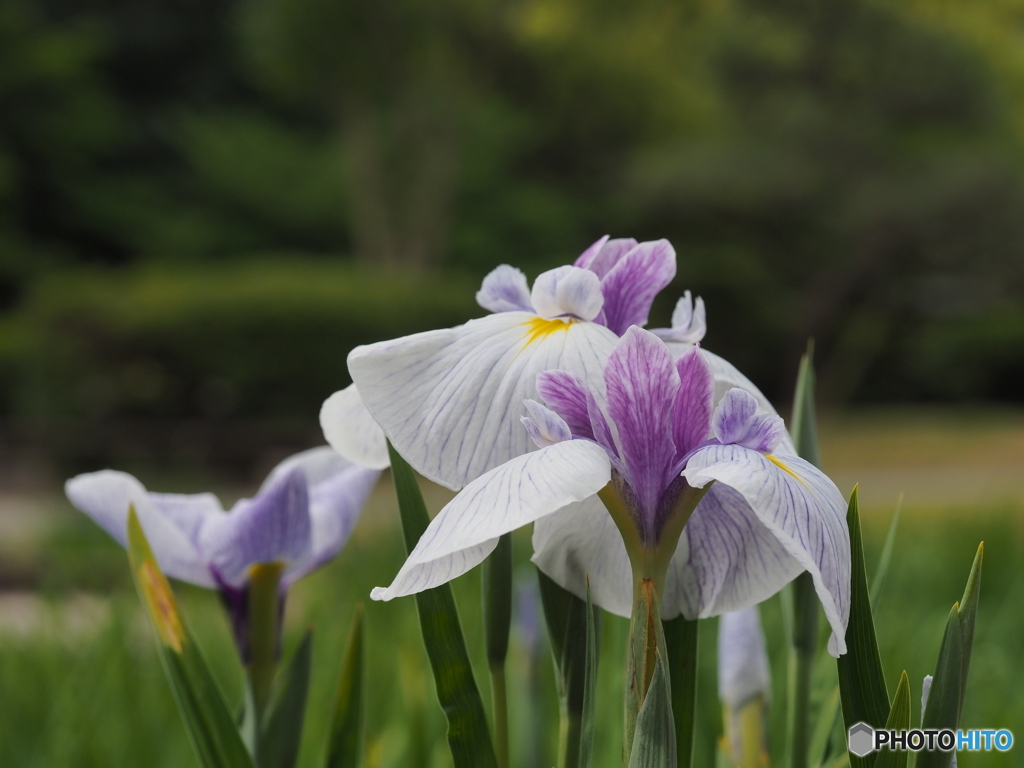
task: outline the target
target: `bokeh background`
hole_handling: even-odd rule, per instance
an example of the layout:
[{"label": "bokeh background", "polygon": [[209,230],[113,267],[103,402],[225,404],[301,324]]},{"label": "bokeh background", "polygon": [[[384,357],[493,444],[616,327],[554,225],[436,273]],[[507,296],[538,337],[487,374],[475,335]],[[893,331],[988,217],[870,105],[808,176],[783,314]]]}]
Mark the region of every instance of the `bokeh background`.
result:
[{"label": "bokeh background", "polygon": [[[860,481],[872,567],[900,491],[907,494],[879,630],[891,688],[906,667],[915,681],[932,668],[948,606],[958,598],[978,540],[988,540],[981,620],[965,723],[1024,730],[1024,184],[1024,2],[1009,0],[0,0],[0,763],[22,766],[194,765],[138,614],[122,552],[63,500],[60,484],[69,474],[111,466],[134,472],[154,490],[218,490],[227,503],[252,492],[267,469],[288,453],[323,442],[315,417],[324,398],[348,383],[345,355],[356,344],[454,324],[482,313],[472,298],[482,276],[503,261],[535,275],[568,262],[600,235],[669,238],[678,252],[678,277],[655,304],[651,325],[667,325],[674,300],[687,288],[708,302],[707,347],[733,361],[787,413],[799,355],[813,336],[819,378],[825,463],[844,492]],[[370,607],[369,629],[378,642],[371,712],[371,765],[446,765],[443,734],[409,602]],[[311,620],[322,628],[323,675],[313,701],[324,712],[353,600],[390,579],[402,559],[393,498],[385,479],[348,549],[334,566],[294,590],[289,638]],[[530,630],[528,537],[519,539],[525,619],[514,645],[519,689],[513,710],[518,766],[551,762],[551,744],[536,735],[554,711],[525,705],[550,682],[542,630]],[[238,682],[224,623],[211,596],[185,589],[185,599],[232,696]],[[615,765],[621,624],[605,622],[606,754]],[[719,717],[714,699],[714,622],[707,622],[702,685],[706,727],[697,754],[711,760]],[[473,652],[480,654],[475,573],[457,584]],[[779,682],[784,654],[775,602],[765,605]],[[962,765],[1024,765],[1020,747],[1007,755],[963,756]],[[324,717],[313,715],[303,765],[316,765]],[[428,488],[434,511],[446,497]]]}]

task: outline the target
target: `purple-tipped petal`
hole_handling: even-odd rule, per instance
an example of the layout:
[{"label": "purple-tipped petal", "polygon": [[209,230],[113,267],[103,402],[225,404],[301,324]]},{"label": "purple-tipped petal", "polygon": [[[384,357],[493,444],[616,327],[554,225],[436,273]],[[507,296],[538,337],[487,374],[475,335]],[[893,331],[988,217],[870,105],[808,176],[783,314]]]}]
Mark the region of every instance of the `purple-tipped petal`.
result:
[{"label": "purple-tipped petal", "polygon": [[572,439],[572,433],[567,423],[556,413],[532,399],[526,399],[524,403],[531,417],[522,417],[522,422],[536,445],[540,448]]},{"label": "purple-tipped petal", "polygon": [[681,357],[675,364],[681,381],[675,398],[672,414],[672,433],[676,448],[676,460],[681,459],[706,439],[710,433],[714,387],[714,380],[710,370],[699,349],[695,348]]},{"label": "purple-tipped petal", "polygon": [[655,297],[676,276],[675,250],[667,240],[640,243],[622,257],[601,280],[601,287],[604,297],[604,309],[605,325],[620,337],[632,325],[642,326],[646,324],[651,305]]},{"label": "purple-tipped petal", "polygon": [[587,321],[593,320],[601,311],[604,301],[600,280],[593,272],[573,266],[564,266],[543,273],[535,280],[531,297],[532,304],[539,316],[546,319],[571,318]]},{"label": "purple-tipped petal", "polygon": [[[713,445],[698,450],[689,460],[683,475],[691,486],[698,487],[716,481],[687,524],[683,537],[704,507],[717,502],[720,508],[710,523],[725,534],[721,521],[725,513],[746,514],[746,506],[796,562],[811,574],[821,603],[833,630],[828,649],[835,657],[846,652],[845,634],[850,608],[850,542],[846,519],[846,503],[833,482],[813,465],[796,457],[767,457],[754,450],[735,445]],[[772,588],[770,594],[782,587],[785,568],[780,567],[769,584],[751,584],[758,598],[739,605],[721,606],[725,610],[734,610],[768,596],[759,593],[765,587]],[[702,548],[724,562],[735,559],[724,537],[718,553],[712,541],[704,541]],[[759,548],[750,552],[760,561],[771,552],[770,548]],[[758,572],[761,566],[755,562],[754,574],[760,579],[767,578]],[[744,576],[738,571],[732,582]]]},{"label": "purple-tipped petal", "polygon": [[530,299],[530,294],[526,278],[522,271],[509,265],[502,264],[488,274],[483,281],[481,288],[476,295],[476,301],[481,307],[495,313],[511,311],[533,311]]},{"label": "purple-tipped petal", "polygon": [[594,439],[587,402],[588,388],[575,374],[562,370],[552,370],[538,373],[537,390],[542,400],[565,421],[574,436]]},{"label": "purple-tipped petal", "polygon": [[[632,238],[622,238],[609,240],[607,236],[592,246],[576,261],[575,266],[588,269],[602,278],[628,253],[637,246],[637,241]],[[593,250],[600,243],[600,248]]]},{"label": "purple-tipped petal", "polygon": [[253,499],[240,501],[228,514],[208,521],[200,533],[200,545],[222,581],[229,586],[238,587],[246,582],[250,566],[261,563],[282,562],[290,565],[304,560],[311,551],[311,527],[307,480],[301,469],[296,468],[278,479]]},{"label": "purple-tipped petal", "polygon": [[782,440],[786,432],[782,419],[776,415],[758,412],[758,403],[754,396],[740,389],[731,389],[724,396],[715,411],[712,422],[715,435],[722,444],[736,444],[766,454],[773,452]]},{"label": "purple-tipped petal", "polygon": [[695,305],[690,291],[686,290],[683,297],[679,299],[673,313],[671,328],[660,328],[652,329],[652,333],[667,342],[690,344],[699,343],[705,335],[707,330],[705,306],[702,297],[697,297]]},{"label": "purple-tipped petal", "polygon": [[592,244],[574,261],[573,266],[586,269],[589,269],[591,264],[609,240],[610,235],[604,235]]},{"label": "purple-tipped petal", "polygon": [[658,338],[638,327],[631,327],[616,346],[606,364],[604,375],[609,416],[618,429],[618,442],[629,485],[637,497],[647,530],[640,532],[647,540],[657,536],[654,518],[663,492],[671,481],[670,476],[675,457],[672,416],[673,401],[679,388],[679,377],[668,350]]}]

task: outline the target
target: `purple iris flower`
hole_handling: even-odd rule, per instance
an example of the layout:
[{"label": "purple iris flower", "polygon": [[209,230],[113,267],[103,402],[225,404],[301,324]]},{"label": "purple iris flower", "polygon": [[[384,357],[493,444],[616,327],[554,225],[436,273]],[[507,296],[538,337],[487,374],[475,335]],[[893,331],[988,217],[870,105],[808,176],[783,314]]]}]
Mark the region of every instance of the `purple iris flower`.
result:
[{"label": "purple iris flower", "polygon": [[634,326],[615,344],[599,375],[586,379],[564,369],[540,373],[536,388],[547,406],[528,401],[524,425],[539,449],[513,459],[471,482],[432,522],[390,587],[373,591],[375,599],[392,599],[446,582],[484,560],[502,534],[534,521],[534,563],[563,587],[582,597],[588,575],[594,602],[614,614],[631,615],[634,582],[650,577],[656,586],[664,619],[682,614],[691,619],[733,611],[766,599],[804,570],[809,571],[834,633],[829,646],[834,656],[845,652],[844,636],[849,613],[850,549],[844,500],[832,481],[811,464],[780,451],[786,444],[782,420],[759,409],[755,397],[739,389],[729,390],[714,409],[715,380],[702,351],[694,347],[676,361],[659,337]]},{"label": "purple iris flower", "polygon": [[247,587],[253,567],[274,563],[282,566],[280,583],[281,603],[290,584],[331,560],[343,547],[381,471],[351,463],[326,446],[299,453],[283,461],[271,472],[254,498],[240,500],[226,514],[216,496],[210,493],[187,495],[149,492],[134,476],[109,469],[68,479],[65,488],[69,500],[126,547],[129,506],[133,506],[159,565],[167,576],[219,591],[230,615],[241,657],[247,659]]}]

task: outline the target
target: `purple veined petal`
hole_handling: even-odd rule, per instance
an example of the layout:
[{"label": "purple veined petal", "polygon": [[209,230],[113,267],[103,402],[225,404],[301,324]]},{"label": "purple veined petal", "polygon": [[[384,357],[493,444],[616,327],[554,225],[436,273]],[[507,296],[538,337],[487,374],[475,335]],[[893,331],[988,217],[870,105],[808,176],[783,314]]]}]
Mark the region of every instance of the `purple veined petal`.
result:
[{"label": "purple veined petal", "polygon": [[645,540],[651,540],[657,535],[655,515],[663,492],[671,481],[675,455],[673,436],[673,402],[680,385],[679,376],[668,350],[662,342],[650,333],[634,326],[627,331],[609,357],[604,374],[608,414],[617,427],[620,450],[627,481],[637,497],[645,529],[640,533]]},{"label": "purple veined petal", "polygon": [[622,536],[604,505],[596,495],[585,500],[567,506],[556,513],[536,521],[533,530],[533,563],[543,572],[562,587],[585,600],[588,576],[592,599],[595,605],[613,614],[628,618],[632,608],[632,569]]},{"label": "purple veined petal", "polygon": [[736,444],[766,454],[773,452],[785,434],[785,429],[782,419],[776,415],[759,412],[757,400],[753,395],[737,388],[728,391],[719,403],[712,418],[712,425],[715,435],[722,444]]},{"label": "purple veined petal", "polygon": [[620,337],[632,325],[642,326],[646,324],[651,305],[657,294],[673,280],[676,271],[675,250],[667,240],[640,243],[618,260],[615,266],[601,279],[601,287],[604,298],[604,313],[606,326]]},{"label": "purple veined petal", "polygon": [[209,520],[200,532],[199,545],[222,582],[229,587],[241,587],[247,580],[251,565],[281,561],[288,566],[301,562],[309,556],[312,547],[308,484],[303,470],[295,468],[275,481],[254,498],[239,501],[228,514]]},{"label": "purple veined petal", "polygon": [[536,448],[519,419],[526,414],[523,400],[537,398],[536,382],[539,371],[564,368],[585,380],[601,375],[605,359],[618,339],[605,328],[594,323],[550,321],[526,313],[510,312],[482,317],[455,328],[429,332],[357,348],[349,355],[349,367],[368,410],[406,460],[425,477],[454,490],[516,456]]},{"label": "purple veined petal", "polygon": [[763,696],[767,702],[771,697],[771,678],[765,638],[760,619],[758,605],[752,605],[740,610],[721,614],[718,627],[718,680],[720,700],[734,711],[756,696]]},{"label": "purple veined petal", "polygon": [[602,245],[585,264],[580,263],[582,256],[574,266],[584,267],[597,274],[599,278],[603,278],[623,257],[637,246],[637,241],[631,237],[606,240]]},{"label": "purple veined petal", "polygon": [[604,235],[592,244],[574,261],[573,266],[585,269],[589,269],[591,264],[609,240],[610,235]]},{"label": "purple veined petal", "polygon": [[676,368],[679,375],[680,385],[675,398],[672,411],[672,434],[676,449],[675,457],[677,462],[705,440],[710,435],[714,384],[713,376],[699,348],[695,347],[676,361]]},{"label": "purple veined petal", "polygon": [[533,312],[533,307],[530,300],[530,293],[524,273],[520,270],[509,265],[503,264],[493,270],[484,278],[481,288],[476,295],[476,301],[482,307],[492,312],[524,311]]},{"label": "purple veined petal", "polygon": [[594,440],[594,436],[587,402],[588,388],[575,374],[562,370],[552,370],[539,373],[537,379],[537,390],[542,400],[564,420],[573,435]]},{"label": "purple veined petal", "polygon": [[331,395],[323,404],[320,414],[320,423],[326,440],[336,452],[352,462],[376,469],[387,468],[390,463],[384,432],[367,410],[354,384]]},{"label": "purple veined petal", "polygon": [[[220,511],[219,503],[208,494],[189,496],[150,494],[136,478],[123,472],[105,470],[98,472],[80,475],[67,481],[65,491],[72,504],[88,515],[122,546],[127,546],[127,524],[130,506],[134,505],[139,520],[161,569],[170,577],[209,588],[217,586],[191,533],[201,519],[211,513]],[[161,504],[171,512],[166,515]]]},{"label": "purple veined petal", "polygon": [[500,536],[556,512],[570,504],[588,498],[609,482],[611,468],[606,452],[594,443],[582,439],[553,444],[529,454],[517,457],[473,481],[433,519],[389,588],[375,588],[370,596],[377,600],[386,600],[419,592],[450,581],[480,563],[494,548]]},{"label": "purple veined petal", "polygon": [[531,297],[532,304],[537,314],[544,319],[569,318],[590,321],[600,314],[604,301],[600,280],[592,271],[571,266],[563,266],[543,273],[535,280]]},{"label": "purple veined petal", "polygon": [[[696,451],[682,474],[693,487],[702,487],[712,480],[716,481],[687,524],[687,530],[710,498],[722,507],[740,507],[731,512],[743,512],[742,506],[748,507],[795,561],[812,575],[818,596],[833,631],[829,644],[829,652],[836,657],[846,652],[845,634],[850,608],[850,542],[846,519],[846,504],[841,494],[829,478],[811,464],[794,456],[764,456],[756,451],[735,445],[713,445]],[[733,558],[723,539],[719,556],[724,562]],[[749,575],[737,569],[732,578],[749,581]],[[736,610],[744,605],[724,605],[721,610]],[[779,581],[771,594],[787,582]],[[766,595],[746,603],[760,602]],[[720,508],[719,515],[731,511]]]},{"label": "purple veined petal", "polygon": [[527,399],[524,403],[530,415],[521,419],[531,438],[540,449],[556,443],[572,440],[572,433],[567,423],[556,413],[532,399]]},{"label": "purple veined petal", "polygon": [[671,328],[660,328],[652,329],[652,333],[667,342],[690,344],[699,343],[705,335],[707,329],[705,304],[700,296],[694,304],[690,290],[686,290],[683,297],[679,299],[673,312]]}]

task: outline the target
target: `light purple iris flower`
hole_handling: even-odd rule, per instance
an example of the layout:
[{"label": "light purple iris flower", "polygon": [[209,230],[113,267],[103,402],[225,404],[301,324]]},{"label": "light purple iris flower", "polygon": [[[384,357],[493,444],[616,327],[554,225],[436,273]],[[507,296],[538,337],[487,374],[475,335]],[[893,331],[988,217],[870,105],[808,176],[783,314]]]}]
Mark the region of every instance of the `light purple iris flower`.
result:
[{"label": "light purple iris flower", "polygon": [[[523,272],[508,265],[499,266],[484,279],[476,301],[492,314],[454,328],[433,331],[355,348],[347,359],[354,384],[328,398],[321,412],[321,424],[328,442],[342,455],[367,466],[385,467],[388,463],[385,434],[408,462],[424,476],[454,490],[516,456],[535,449],[520,423],[526,399],[537,399],[537,374],[548,369],[564,369],[584,379],[598,377],[619,336],[631,326],[646,324],[653,299],[675,277],[675,251],[666,240],[639,243],[632,239],[611,239],[605,236],[589,247],[573,264],[542,273],[530,288]],[[663,329],[682,354],[703,336],[703,304],[699,298],[695,309],[681,302],[673,318],[673,329]],[[727,362],[708,353],[719,396],[733,386],[748,390],[769,412],[772,408],[754,385]]]},{"label": "light purple iris flower", "polygon": [[187,495],[149,492],[133,475],[109,469],[68,479],[65,488],[69,500],[126,547],[129,506],[133,506],[161,569],[172,578],[219,590],[230,615],[240,652],[245,659],[247,646],[246,590],[252,567],[276,562],[282,565],[281,596],[298,579],[325,564],[339,552],[351,532],[381,471],[348,462],[327,446],[302,452],[285,460],[271,472],[255,497],[238,501],[226,514],[216,496],[210,493]]},{"label": "light purple iris flower", "polygon": [[491,552],[501,534],[534,522],[534,562],[551,578],[577,595],[585,595],[587,576],[595,604],[616,614],[630,616],[636,577],[653,578],[660,596],[662,616],[694,619],[741,609],[766,599],[804,570],[810,571],[833,633],[829,646],[834,656],[845,652],[844,636],[849,612],[850,548],[843,496],[823,473],[798,457],[774,453],[784,445],[785,430],[779,417],[759,411],[755,397],[738,389],[727,392],[713,412],[715,380],[701,350],[693,348],[676,362],[662,340],[635,326],[615,345],[600,375],[588,380],[561,369],[538,375],[538,392],[547,404],[527,403],[531,415],[522,421],[540,449],[515,458],[473,481],[434,519],[390,587],[373,591],[375,599],[389,599],[435,586],[468,571]]}]

